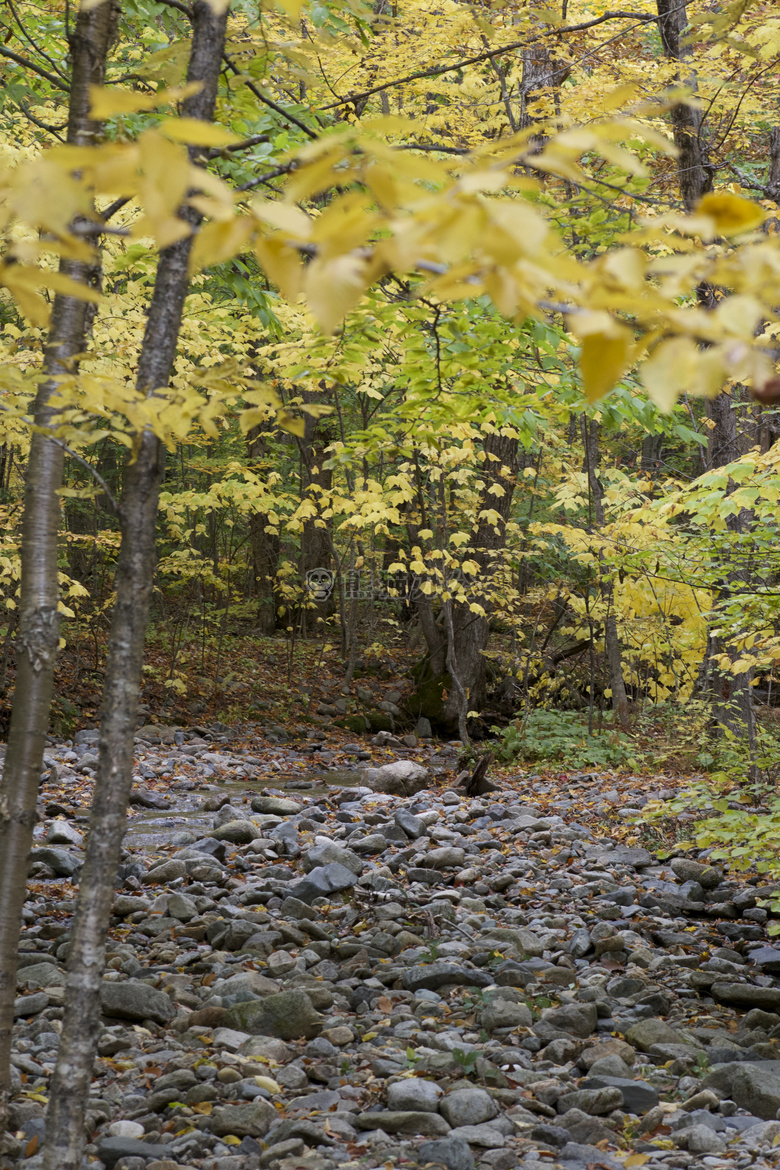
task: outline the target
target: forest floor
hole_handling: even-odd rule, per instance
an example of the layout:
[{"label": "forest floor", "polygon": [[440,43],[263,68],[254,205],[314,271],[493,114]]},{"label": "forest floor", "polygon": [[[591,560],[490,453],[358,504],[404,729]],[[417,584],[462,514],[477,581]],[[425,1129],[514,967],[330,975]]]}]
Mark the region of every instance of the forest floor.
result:
[{"label": "forest floor", "polygon": [[[104,1024],[89,1109],[88,1164],[119,1170],[326,1170],[428,1165],[456,1170],[599,1170],[770,1166],[780,1160],[780,952],[768,945],[759,880],[734,877],[668,840],[662,861],[636,819],[643,800],[674,792],[682,780],[673,771],[504,765],[489,772],[497,790],[471,800],[456,786],[459,744],[350,736],[315,708],[339,692],[325,653],[310,664],[313,693],[293,696],[283,672],[256,682],[259,720],[229,725],[208,709],[177,722],[169,709],[137,734],[133,803],[114,911],[103,995]],[[82,728],[71,740],[53,737],[48,747],[20,960],[14,1059],[13,1166],[35,1168],[62,1013],[67,948],[95,766],[96,731]],[[367,684],[379,694],[394,686],[398,674],[385,662]]]}]

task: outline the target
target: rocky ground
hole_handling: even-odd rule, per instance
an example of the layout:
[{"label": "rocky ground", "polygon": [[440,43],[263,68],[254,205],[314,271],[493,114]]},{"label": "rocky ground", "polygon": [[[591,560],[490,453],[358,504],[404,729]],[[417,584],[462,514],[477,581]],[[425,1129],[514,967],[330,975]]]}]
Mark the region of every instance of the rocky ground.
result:
[{"label": "rocky ground", "polygon": [[[557,782],[523,774],[481,799],[468,799],[451,786],[458,745],[433,746],[380,734],[371,749],[347,744],[346,753],[279,746],[260,760],[223,726],[194,733],[154,727],[138,733],[135,805],[118,890],[103,993],[104,1026],[88,1115],[88,1163],[114,1170],[256,1170],[320,1170],[429,1165],[456,1170],[605,1170],[613,1167],[774,1167],[780,1158],[780,952],[768,945],[758,882],[731,880],[705,859],[682,853],[663,865],[644,849],[620,844],[606,835],[618,809],[630,818],[636,795],[629,782],[585,774]],[[80,732],[75,743],[50,745],[18,977],[12,1165],[33,1170],[61,1025],[64,971],[97,733]]]}]

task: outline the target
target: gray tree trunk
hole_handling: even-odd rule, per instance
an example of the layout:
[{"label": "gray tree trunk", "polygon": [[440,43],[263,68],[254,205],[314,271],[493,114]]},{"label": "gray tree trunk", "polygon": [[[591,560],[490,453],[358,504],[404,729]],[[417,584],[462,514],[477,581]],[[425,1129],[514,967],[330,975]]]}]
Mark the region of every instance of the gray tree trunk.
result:
[{"label": "gray tree trunk", "polygon": [[[612,579],[604,573],[603,565],[604,559],[600,552],[598,561],[602,567],[602,577],[600,585],[602,599],[606,606],[606,615],[604,621],[604,641],[609,673],[612,706],[618,718],[622,730],[626,731],[630,729],[629,707],[622,666],[622,655],[613,603],[614,599],[614,589]],[[581,420],[586,469],[589,483],[589,494],[592,506],[592,516],[596,528],[601,529],[606,521],[603,501],[603,487],[598,473],[599,459],[598,434],[598,422],[594,419],[589,421],[583,413]]]},{"label": "gray tree trunk", "polygon": [[[33,434],[26,472],[21,553],[21,587],[15,692],[4,772],[0,789],[0,1131],[10,1082],[10,1050],[19,938],[37,797],[50,710],[55,662],[59,639],[58,532],[60,521],[59,491],[63,472],[63,449],[42,433]],[[93,10],[79,11],[70,43],[72,66],[67,139],[73,145],[93,144],[101,128],[89,118],[89,86],[103,84],[108,49],[116,27],[118,5],[112,0]],[[44,367],[48,377],[40,386],[33,410],[36,426],[48,427],[56,420],[50,403],[62,376],[72,376],[74,358],[84,351],[92,315],[87,301],[59,294],[55,297]],[[59,270],[89,288],[100,283],[100,262],[63,259]]]},{"label": "gray tree trunk", "polygon": [[[702,112],[687,103],[677,103],[669,112],[675,144],[678,149],[677,168],[680,191],[685,210],[691,212],[705,192],[711,190],[714,174],[702,132]],[[687,24],[686,5],[678,0],[657,0],[658,21],[664,53],[668,58],[682,63],[692,55],[691,47],[683,43],[682,33]],[[678,79],[695,93],[697,89],[697,77],[691,66],[678,72]]]},{"label": "gray tree trunk", "polygon": [[[518,468],[518,439],[494,433],[485,435],[483,447],[486,456],[479,512],[489,509],[498,513],[498,520],[478,519],[472,538],[473,557],[480,566],[480,575],[473,584],[467,585],[468,602],[476,602],[486,610],[486,617],[474,614],[467,603],[452,601],[445,612],[445,632],[447,636],[446,663],[452,680],[445,706],[445,719],[463,735],[464,711],[480,709],[485,703],[487,691],[487,677],[484,653],[488,645],[490,612],[492,608],[488,583],[499,564],[499,557],[506,544],[506,526],[510,515]],[[503,496],[491,495],[490,490],[494,485],[503,488]]]},{"label": "gray tree trunk", "polygon": [[[155,538],[160,486],[164,469],[164,452],[158,438],[145,431],[136,458],[126,469],[121,511],[122,540],[116,575],[116,598],[109,641],[99,745],[99,757],[88,839],[68,962],[65,1015],[47,1115],[43,1170],[80,1170],[84,1140],[84,1118],[100,1024],[100,991],[105,959],[105,946],[132,778],[132,762],[145,637],[155,566]],[[137,374],[137,387],[150,394],[167,386],[173,364],[189,282],[188,264],[192,240],[190,236],[161,252]],[[192,6],[193,34],[187,80],[203,82],[201,90],[183,103],[183,116],[209,121],[213,118],[228,14],[215,15],[208,3],[198,0]],[[194,226],[200,219],[195,211],[182,209],[179,214]]]}]

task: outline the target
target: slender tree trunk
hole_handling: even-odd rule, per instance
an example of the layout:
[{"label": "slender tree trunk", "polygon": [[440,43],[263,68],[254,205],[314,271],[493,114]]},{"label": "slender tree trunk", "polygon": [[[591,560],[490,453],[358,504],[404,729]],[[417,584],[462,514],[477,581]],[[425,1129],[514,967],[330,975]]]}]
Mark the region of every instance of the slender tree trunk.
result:
[{"label": "slender tree trunk", "polygon": [[[605,650],[609,673],[612,705],[622,729],[627,732],[630,728],[629,707],[622,666],[622,655],[614,606],[614,587],[610,578],[603,573],[603,553],[599,553],[599,561],[602,566],[600,588],[602,601],[606,607],[604,626]],[[601,529],[605,523],[605,514],[603,500],[603,488],[598,473],[599,459],[598,436],[598,423],[594,418],[589,425],[587,417],[583,414],[581,422],[585,461],[589,484],[589,494],[592,506],[592,517],[596,528]]]},{"label": "slender tree trunk", "polygon": [[[257,618],[262,634],[273,634],[277,624],[277,601],[275,585],[281,547],[279,535],[267,532],[268,518],[264,511],[258,510],[250,515],[249,524],[252,553],[252,566],[253,584],[258,601]],[[265,458],[269,433],[263,426],[252,429],[247,437],[247,453],[250,461],[255,462]]]},{"label": "slender tree trunk", "polygon": [[[487,676],[484,652],[487,648],[489,635],[489,617],[492,606],[489,583],[498,565],[498,559],[506,544],[506,527],[510,514],[518,467],[518,439],[496,432],[486,435],[484,440],[485,466],[479,512],[492,511],[498,514],[495,519],[480,518],[473,534],[473,556],[481,568],[476,582],[466,584],[467,602],[452,602],[446,615],[447,657],[447,670],[455,669],[457,677],[453,676],[445,708],[445,719],[463,735],[463,708],[476,710],[484,705],[487,689]],[[469,606],[474,601],[486,611],[484,616],[473,613]],[[503,489],[503,495],[495,495],[493,488]]]},{"label": "slender tree trunk", "polygon": [[[678,149],[677,167],[680,192],[686,211],[692,211],[704,193],[711,189],[714,176],[702,132],[702,112],[688,103],[679,103],[671,108],[670,117],[675,144]],[[684,44],[682,34],[687,24],[686,5],[678,0],[657,0],[658,21],[664,53],[668,58],[682,63],[692,56],[691,47]],[[678,80],[693,92],[697,92],[697,78],[692,65],[678,71]]]},{"label": "slender tree trunk", "polygon": [[[136,726],[144,642],[155,568],[155,537],[160,485],[164,468],[164,452],[158,438],[145,431],[136,458],[126,469],[121,514],[122,540],[116,575],[116,598],[110,634],[99,745],[99,758],[85,862],[74,919],[68,965],[65,1015],[47,1117],[43,1170],[79,1170],[84,1142],[84,1117],[100,1024],[100,991],[105,959],[105,945],[132,778],[133,739]],[[177,346],[185,299],[189,288],[188,263],[192,240],[190,236],[161,252],[137,374],[137,387],[150,394],[167,386]],[[183,103],[183,116],[208,120],[213,119],[228,13],[216,15],[204,0],[196,0],[192,7],[193,36],[187,80],[203,82],[201,90]],[[179,213],[195,226],[198,214],[188,208]]]},{"label": "slender tree trunk", "polygon": [[[32,437],[25,484],[21,556],[22,575],[15,693],[4,772],[0,789],[0,1130],[10,1081],[10,1050],[19,938],[33,825],[52,695],[54,667],[59,638],[57,555],[60,508],[58,493],[62,481],[64,450],[38,431]],[[92,145],[100,127],[89,118],[89,86],[103,84],[107,54],[116,26],[118,5],[111,0],[98,8],[79,12],[70,44],[72,70],[67,139],[73,145]],[[87,301],[68,296],[55,296],[44,367],[48,377],[40,386],[33,410],[36,426],[49,427],[57,414],[50,404],[62,376],[72,375],[76,356],[83,352],[92,317]],[[100,282],[100,261],[62,260],[59,270],[89,288]]]},{"label": "slender tree trunk", "polygon": [[[306,413],[304,436],[298,439],[302,462],[303,490],[319,513],[329,507],[332,484],[332,471],[324,466],[327,447],[332,438],[326,420]],[[300,571],[304,585],[309,579],[309,573],[315,574],[315,584],[323,583],[324,579],[318,570],[329,573],[333,566],[332,520],[316,515],[304,521],[301,539]],[[312,599],[316,600],[316,609],[303,609],[302,633],[314,632],[318,621],[335,614],[339,601],[339,584],[334,582],[326,597],[318,598],[315,590],[309,593],[307,599],[311,607]],[[302,397],[305,402],[321,404],[324,396],[314,391],[304,391]]]}]

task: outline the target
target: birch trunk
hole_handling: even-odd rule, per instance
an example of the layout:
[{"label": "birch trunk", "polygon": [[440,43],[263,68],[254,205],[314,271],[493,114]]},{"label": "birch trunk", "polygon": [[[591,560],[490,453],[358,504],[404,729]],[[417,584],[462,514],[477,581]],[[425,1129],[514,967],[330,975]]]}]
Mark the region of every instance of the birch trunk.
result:
[{"label": "birch trunk", "polygon": [[[136,458],[126,469],[121,511],[122,540],[116,575],[116,598],[109,641],[99,745],[99,759],[85,860],[68,961],[65,1015],[48,1110],[43,1170],[79,1170],[85,1138],[84,1120],[100,1023],[100,992],[105,959],[105,947],[132,778],[132,762],[145,637],[156,558],[155,539],[160,485],[164,469],[164,452],[158,438],[145,431]],[[189,284],[188,263],[193,238],[188,237],[161,252],[137,374],[137,386],[148,394],[168,386]],[[198,0],[192,7],[193,36],[187,80],[203,82],[201,90],[183,103],[183,116],[209,121],[213,119],[228,13],[216,15],[208,4]],[[183,208],[179,214],[194,226],[199,222],[196,212]]]},{"label": "birch trunk", "polygon": [[[19,939],[33,826],[52,694],[54,668],[59,639],[58,534],[60,522],[59,489],[62,483],[64,455],[62,448],[41,432],[33,434],[26,472],[21,551],[21,588],[15,690],[4,773],[0,787],[0,1130],[10,1082],[10,1051]],[[72,66],[67,141],[80,146],[93,144],[101,129],[89,116],[89,86],[103,84],[108,50],[116,27],[118,4],[112,0],[95,9],[79,11],[70,43]],[[76,357],[84,351],[93,313],[88,302],[71,296],[55,296],[44,367],[48,377],[40,386],[33,410],[36,427],[49,428],[57,418],[51,403],[61,377],[72,374]],[[100,283],[100,262],[63,259],[59,271],[90,288]]]}]

